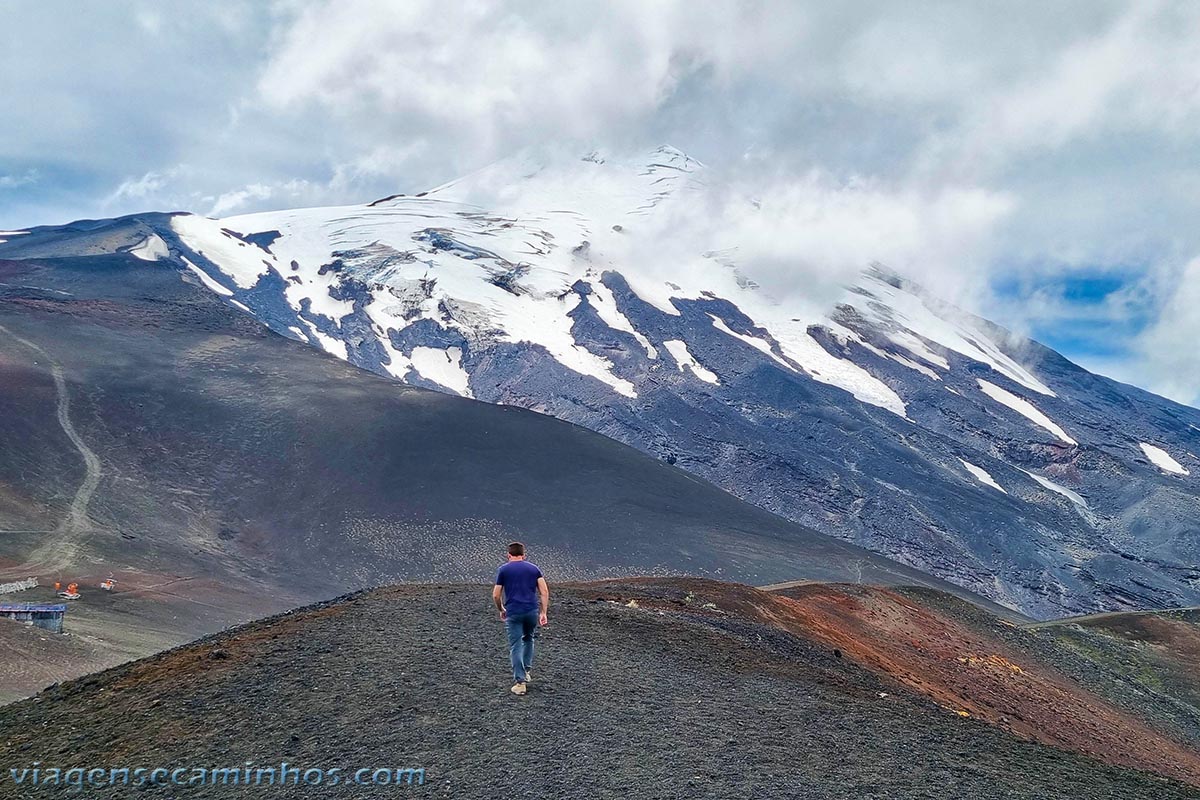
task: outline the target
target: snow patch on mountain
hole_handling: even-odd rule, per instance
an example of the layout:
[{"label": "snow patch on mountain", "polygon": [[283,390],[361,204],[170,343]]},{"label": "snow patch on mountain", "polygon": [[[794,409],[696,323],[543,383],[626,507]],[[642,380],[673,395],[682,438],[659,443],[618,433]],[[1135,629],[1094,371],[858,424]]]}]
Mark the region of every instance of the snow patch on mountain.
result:
[{"label": "snow patch on mountain", "polygon": [[153,261],[169,258],[170,254],[169,249],[161,237],[155,234],[150,234],[127,252],[142,260]]},{"label": "snow patch on mountain", "polygon": [[587,284],[589,288],[588,302],[597,312],[603,321],[613,329],[630,333],[646,351],[648,359],[657,359],[657,350],[643,334],[637,330],[629,320],[617,307],[616,301],[611,290],[599,280],[593,280]]},{"label": "snow patch on mountain", "polygon": [[672,301],[673,298],[686,299],[680,286],[669,283],[644,279],[637,274],[624,276],[635,294],[642,300],[664,313],[678,317],[682,314]]},{"label": "snow patch on mountain", "polygon": [[1027,470],[1022,470],[1040,485],[1045,488],[1068,499],[1072,504],[1075,510],[1089,525],[1096,527],[1099,523],[1099,518],[1082,495],[1045,477]]},{"label": "snow patch on mountain", "polygon": [[679,340],[667,340],[662,343],[675,361],[680,372],[687,366],[699,379],[718,386],[720,382],[717,375],[700,364],[689,351],[685,343]]},{"label": "snow patch on mountain", "polygon": [[869,351],[882,358],[893,361],[922,374],[931,379],[940,381],[942,378],[932,369],[924,365],[899,355],[882,350],[876,347],[869,342],[860,340],[860,344]]},{"label": "snow patch on mountain", "polygon": [[186,246],[215,264],[239,286],[244,289],[253,288],[267,271],[274,266],[274,258],[257,246],[249,243],[231,233],[218,221],[192,215],[176,215],[171,218],[171,227]]},{"label": "snow patch on mountain", "polygon": [[1023,471],[1045,488],[1065,497],[1078,506],[1084,509],[1090,508],[1085,498],[1076,492],[1053,481],[1045,477],[1024,469]]},{"label": "snow patch on mountain", "polygon": [[348,352],[345,342],[328,335],[315,326],[310,324],[311,333],[316,339],[324,351],[333,355],[343,360],[348,360]]},{"label": "snow patch on mountain", "polygon": [[505,332],[504,340],[516,343],[527,342],[544,346],[559,363],[581,374],[593,377],[607,384],[625,397],[636,398],[637,392],[631,382],[615,375],[612,362],[578,344],[571,333],[573,322],[569,315],[582,298],[572,293],[569,298],[541,300],[526,295],[520,296],[511,301],[502,318]]},{"label": "snow patch on mountain", "polygon": [[1161,470],[1178,475],[1190,475],[1189,471],[1185,468],[1174,458],[1163,449],[1151,444],[1140,442],[1140,447],[1148,459]]},{"label": "snow patch on mountain", "polygon": [[[894,390],[867,370],[852,361],[834,356],[818,343],[800,323],[769,318],[768,325],[785,356],[800,365],[807,374],[817,381],[846,390],[859,400],[888,410],[901,417],[907,417],[907,405]],[[858,338],[850,334],[849,338]]]},{"label": "snow patch on mountain", "polygon": [[923,340],[907,330],[896,330],[888,332],[888,338],[894,343],[904,348],[921,360],[945,370],[950,370],[949,361],[943,356],[932,351]]},{"label": "snow patch on mountain", "polygon": [[190,271],[198,277],[202,284],[212,291],[224,297],[232,297],[235,293],[215,280],[186,257],[182,257],[183,262]]},{"label": "snow patch on mountain", "polygon": [[457,394],[467,397],[472,397],[469,387],[469,376],[462,366],[462,350],[458,347],[450,347],[443,349],[428,347],[414,347],[411,356],[412,365],[422,377],[449,389]]},{"label": "snow patch on mountain", "polygon": [[946,359],[932,352],[923,340],[929,341],[989,366],[997,372],[1034,391],[1053,397],[1055,393],[1028,370],[1009,357],[984,333],[971,327],[963,314],[941,304],[936,312],[915,286],[898,281],[904,289],[894,285],[879,274],[869,274],[855,291],[847,293],[844,302],[885,327],[903,326],[889,333],[892,341],[910,351],[919,358],[944,369],[950,369]]},{"label": "snow patch on mountain", "polygon": [[988,381],[981,379],[977,379],[977,383],[982,391],[994,400],[1015,411],[1070,445],[1079,444],[1072,438],[1056,423],[1026,400]]},{"label": "snow patch on mountain", "polygon": [[[291,305],[329,318],[337,326],[354,311],[354,303],[333,297],[349,278],[371,293],[366,311],[383,330],[378,336],[382,344],[388,330],[401,330],[424,318],[461,331],[470,338],[540,345],[567,368],[601,381],[626,398],[637,397],[631,382],[616,375],[611,361],[580,346],[571,334],[573,312],[581,298],[570,290],[572,254],[556,242],[581,240],[580,221],[571,214],[534,216],[521,220],[499,217],[454,202],[424,198],[392,198],[386,205],[272,212],[227,220],[222,227],[243,231],[278,230],[282,236],[270,246],[278,261],[290,265],[286,294]],[[620,326],[614,304],[595,303],[613,326]]]},{"label": "snow patch on mountain", "polygon": [[774,360],[786,369],[796,371],[794,367],[776,354],[768,343],[760,338],[736,332],[729,328],[723,319],[713,314],[709,314],[713,325],[716,329],[753,347]]},{"label": "snow patch on mountain", "polygon": [[[848,361],[831,355],[807,334],[792,331],[792,335],[774,336],[786,356],[801,365],[806,373],[818,381],[845,389],[860,400],[885,408],[902,417],[906,416],[907,411],[904,403],[896,393],[864,369]],[[709,313],[713,326],[719,331],[740,340],[768,356],[788,370],[796,371],[795,367],[775,353],[770,344],[763,339],[734,331],[719,316]]]},{"label": "snow patch on mountain", "polygon": [[310,314],[324,317],[336,325],[346,316],[352,313],[354,309],[353,303],[347,300],[335,298],[332,293],[336,290],[336,279],[332,277],[318,275],[307,281],[289,282],[285,289],[285,295],[292,307]]},{"label": "snow patch on mountain", "polygon": [[1009,494],[986,470],[959,457],[960,462],[975,479],[981,483],[997,490],[1005,494]]}]

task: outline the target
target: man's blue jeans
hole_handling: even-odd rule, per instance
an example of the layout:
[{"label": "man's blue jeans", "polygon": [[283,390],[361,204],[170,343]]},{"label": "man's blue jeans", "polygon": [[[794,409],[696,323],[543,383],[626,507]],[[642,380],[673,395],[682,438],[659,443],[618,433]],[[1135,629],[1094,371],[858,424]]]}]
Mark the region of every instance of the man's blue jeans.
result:
[{"label": "man's blue jeans", "polygon": [[525,674],[531,669],[534,655],[535,641],[538,631],[539,611],[536,609],[525,612],[511,613],[507,614],[506,625],[515,683],[525,683]]}]

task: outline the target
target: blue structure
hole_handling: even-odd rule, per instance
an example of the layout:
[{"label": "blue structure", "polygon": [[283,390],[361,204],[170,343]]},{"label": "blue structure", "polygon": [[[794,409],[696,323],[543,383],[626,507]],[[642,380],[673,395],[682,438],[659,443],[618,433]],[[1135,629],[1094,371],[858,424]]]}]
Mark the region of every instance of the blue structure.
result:
[{"label": "blue structure", "polygon": [[67,607],[65,604],[0,603],[0,617],[7,618],[57,633],[63,633],[63,622]]}]

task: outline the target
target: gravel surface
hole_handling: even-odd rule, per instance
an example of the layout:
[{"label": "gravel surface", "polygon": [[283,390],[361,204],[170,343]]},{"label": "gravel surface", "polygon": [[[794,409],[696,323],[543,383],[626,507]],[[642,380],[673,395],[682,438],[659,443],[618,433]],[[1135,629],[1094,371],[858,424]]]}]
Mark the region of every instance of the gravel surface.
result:
[{"label": "gravel surface", "polygon": [[[361,594],[217,635],[193,645],[50,689],[36,698],[0,709],[0,797],[45,797],[51,792],[19,790],[8,775],[8,766],[205,767],[290,763],[325,768],[425,767],[425,785],[384,788],[340,785],[311,790],[212,786],[142,790],[137,797],[326,797],[421,796],[447,798],[531,797],[764,798],[1195,798],[1200,792],[1144,773],[1110,767],[1082,756],[1024,741],[887,684],[821,646],[742,616],[646,608],[646,596],[678,597],[686,581],[638,585],[639,608],[604,599],[620,595],[621,583],[558,588],[527,697],[509,694],[503,628],[489,607],[489,590],[484,586],[397,587]],[[87,797],[129,797],[131,789],[88,790]]]},{"label": "gravel surface", "polygon": [[1116,614],[1099,619],[1028,626],[1005,625],[994,616],[975,606],[939,592],[916,588],[898,590],[928,607],[1001,639],[1041,663],[1049,665],[1085,689],[1141,719],[1154,728],[1200,751],[1200,612],[1166,611],[1153,614],[1138,613]]}]

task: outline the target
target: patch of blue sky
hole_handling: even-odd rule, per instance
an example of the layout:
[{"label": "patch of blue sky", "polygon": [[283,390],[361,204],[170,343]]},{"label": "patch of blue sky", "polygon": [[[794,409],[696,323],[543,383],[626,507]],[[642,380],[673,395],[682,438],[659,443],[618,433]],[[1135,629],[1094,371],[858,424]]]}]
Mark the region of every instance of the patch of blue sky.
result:
[{"label": "patch of blue sky", "polygon": [[1068,272],[1043,271],[1004,275],[992,280],[992,290],[1002,303],[1025,306],[1028,335],[1072,359],[1110,358],[1128,355],[1130,342],[1156,319],[1156,311],[1152,298],[1142,285],[1144,270],[1134,267],[1106,269],[1079,269]]}]

